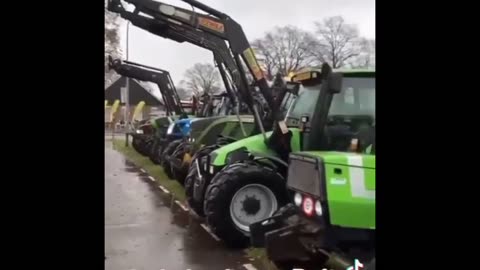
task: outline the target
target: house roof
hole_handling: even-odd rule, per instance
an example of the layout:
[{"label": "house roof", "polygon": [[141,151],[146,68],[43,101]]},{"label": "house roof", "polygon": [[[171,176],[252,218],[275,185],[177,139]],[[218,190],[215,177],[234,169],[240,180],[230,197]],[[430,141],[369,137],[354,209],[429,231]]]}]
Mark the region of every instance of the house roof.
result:
[{"label": "house roof", "polygon": [[[140,85],[140,83],[134,79],[128,78],[129,81],[129,105],[136,105],[143,100],[147,106],[160,106],[164,103],[156,97],[146,89]],[[107,100],[109,104],[113,104],[116,99],[122,101],[121,96],[121,88],[126,86],[126,80],[127,78],[122,76],[118,79],[105,90],[105,100]],[[124,102],[120,103],[124,105]]]}]

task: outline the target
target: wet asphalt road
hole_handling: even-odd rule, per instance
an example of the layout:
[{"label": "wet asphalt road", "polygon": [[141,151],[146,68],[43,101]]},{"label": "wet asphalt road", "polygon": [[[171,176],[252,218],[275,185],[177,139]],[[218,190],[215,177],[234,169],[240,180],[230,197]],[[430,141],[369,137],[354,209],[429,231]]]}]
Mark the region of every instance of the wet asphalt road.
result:
[{"label": "wet asphalt road", "polygon": [[111,143],[106,140],[105,162],[105,269],[110,270],[186,270],[247,269],[242,265],[251,263],[242,250],[229,250],[211,236],[185,211],[172,201],[170,195],[165,194],[136,167],[124,159],[122,155],[111,148]]}]

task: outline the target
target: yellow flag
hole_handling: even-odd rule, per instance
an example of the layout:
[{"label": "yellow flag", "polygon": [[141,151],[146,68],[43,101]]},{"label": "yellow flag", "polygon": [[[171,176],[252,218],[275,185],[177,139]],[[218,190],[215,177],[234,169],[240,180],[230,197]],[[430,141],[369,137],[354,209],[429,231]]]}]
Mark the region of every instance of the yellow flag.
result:
[{"label": "yellow flag", "polygon": [[142,101],[138,103],[135,109],[131,119],[132,122],[136,119],[143,110],[144,106],[145,106],[145,102],[143,101]]},{"label": "yellow flag", "polygon": [[114,117],[116,112],[118,109],[120,104],[120,100],[115,100],[115,101],[111,108],[110,115],[110,119],[112,123],[114,121]]}]

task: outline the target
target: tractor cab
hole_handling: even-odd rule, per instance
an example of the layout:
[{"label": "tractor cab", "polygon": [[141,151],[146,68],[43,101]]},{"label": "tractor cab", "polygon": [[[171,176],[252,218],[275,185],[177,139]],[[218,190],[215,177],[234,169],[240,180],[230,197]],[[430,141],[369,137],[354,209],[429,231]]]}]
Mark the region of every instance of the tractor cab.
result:
[{"label": "tractor cab", "polygon": [[[321,95],[321,73],[315,70],[293,76],[292,81],[301,82],[299,94],[292,106],[286,118],[287,127],[298,127],[303,132],[301,150],[331,150],[347,152],[351,150],[358,151],[371,151],[369,146],[373,145],[375,134],[375,71],[353,70],[333,71],[342,74],[342,91],[333,95]],[[357,136],[356,140],[352,140]]]}]

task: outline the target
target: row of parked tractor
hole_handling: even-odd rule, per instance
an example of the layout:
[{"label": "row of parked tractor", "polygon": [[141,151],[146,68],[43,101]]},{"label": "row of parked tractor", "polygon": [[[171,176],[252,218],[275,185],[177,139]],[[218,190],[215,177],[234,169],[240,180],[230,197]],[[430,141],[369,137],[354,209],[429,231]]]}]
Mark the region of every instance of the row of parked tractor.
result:
[{"label": "row of parked tractor", "polygon": [[[187,42],[211,51],[224,83],[225,93],[209,96],[195,104],[193,113],[187,114],[183,108],[168,71],[116,59],[110,59],[109,67],[121,75],[158,84],[168,116],[147,120],[131,134],[133,148],[163,168],[168,177],[184,185],[188,206],[197,216],[205,219],[210,229],[230,247],[265,247],[268,257],[281,269],[356,269],[363,264],[364,269],[375,269],[375,70],[334,70],[327,64],[295,74],[287,80],[278,75],[272,83],[267,80],[240,25],[228,15],[194,0],[181,0],[191,5],[191,10],[151,0],[109,0],[108,9],[140,28],[159,36],[179,42]],[[127,4],[135,6],[128,12]]]}]

